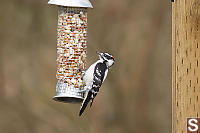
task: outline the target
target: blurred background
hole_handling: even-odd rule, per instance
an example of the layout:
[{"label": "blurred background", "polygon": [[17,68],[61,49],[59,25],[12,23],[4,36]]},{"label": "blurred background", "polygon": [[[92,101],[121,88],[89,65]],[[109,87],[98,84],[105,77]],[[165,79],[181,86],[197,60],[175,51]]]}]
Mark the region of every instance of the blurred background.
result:
[{"label": "blurred background", "polygon": [[108,76],[95,100],[92,108],[87,108],[82,117],[78,117],[80,104],[66,104],[53,101],[52,98],[55,94],[56,78],[56,64],[57,8],[54,6],[47,5],[48,0],[1,0],[0,9],[0,112],[0,132],[5,133],[135,133],[167,133],[171,132],[171,4],[169,0],[91,0],[95,9],[89,9],[88,18],[88,48],[87,67],[97,59],[96,51],[106,51],[111,53],[115,56],[116,62],[112,68]]}]

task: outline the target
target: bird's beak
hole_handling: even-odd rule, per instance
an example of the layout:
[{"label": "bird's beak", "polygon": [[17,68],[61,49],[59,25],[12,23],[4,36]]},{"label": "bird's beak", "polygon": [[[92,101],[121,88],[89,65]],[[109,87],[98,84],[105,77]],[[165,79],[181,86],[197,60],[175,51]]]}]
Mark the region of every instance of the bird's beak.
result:
[{"label": "bird's beak", "polygon": [[96,53],[100,56],[99,57],[103,58],[102,55],[104,53],[101,53],[97,51]]},{"label": "bird's beak", "polygon": [[96,53],[101,56],[103,54],[97,51]]},{"label": "bird's beak", "polygon": [[97,54],[100,54],[100,52],[96,51]]}]

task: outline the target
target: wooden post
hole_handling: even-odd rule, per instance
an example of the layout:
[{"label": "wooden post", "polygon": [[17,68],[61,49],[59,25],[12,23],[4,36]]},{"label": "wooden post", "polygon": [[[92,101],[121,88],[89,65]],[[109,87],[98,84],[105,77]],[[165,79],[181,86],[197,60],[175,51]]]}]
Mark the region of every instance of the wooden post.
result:
[{"label": "wooden post", "polygon": [[172,127],[173,133],[186,133],[186,117],[199,117],[200,113],[200,32],[199,34],[200,26],[200,0],[175,0],[172,4],[172,115],[172,121],[173,126]]}]

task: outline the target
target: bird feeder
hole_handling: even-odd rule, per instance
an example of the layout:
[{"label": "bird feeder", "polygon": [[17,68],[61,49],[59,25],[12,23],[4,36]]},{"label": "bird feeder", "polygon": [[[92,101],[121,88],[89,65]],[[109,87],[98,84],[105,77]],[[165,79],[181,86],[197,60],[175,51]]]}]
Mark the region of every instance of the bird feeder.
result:
[{"label": "bird feeder", "polygon": [[87,9],[89,8],[93,8],[89,0],[49,0],[48,4],[58,5],[58,15],[57,38],[57,70],[56,77],[58,80],[56,88],[56,96],[53,97],[54,100],[62,102],[70,102],[77,103],[82,101],[83,99],[83,94],[80,90],[84,87],[84,83],[82,79],[82,72],[78,70],[85,70],[86,62],[86,52],[87,44],[86,46],[87,38]]}]

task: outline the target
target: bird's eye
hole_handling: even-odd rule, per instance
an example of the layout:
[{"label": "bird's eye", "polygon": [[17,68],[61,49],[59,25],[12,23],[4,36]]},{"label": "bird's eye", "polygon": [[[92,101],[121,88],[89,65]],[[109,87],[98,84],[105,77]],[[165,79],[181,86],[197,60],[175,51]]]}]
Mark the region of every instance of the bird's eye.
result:
[{"label": "bird's eye", "polygon": [[109,57],[106,53],[104,56],[108,59],[110,59],[110,55]]}]

